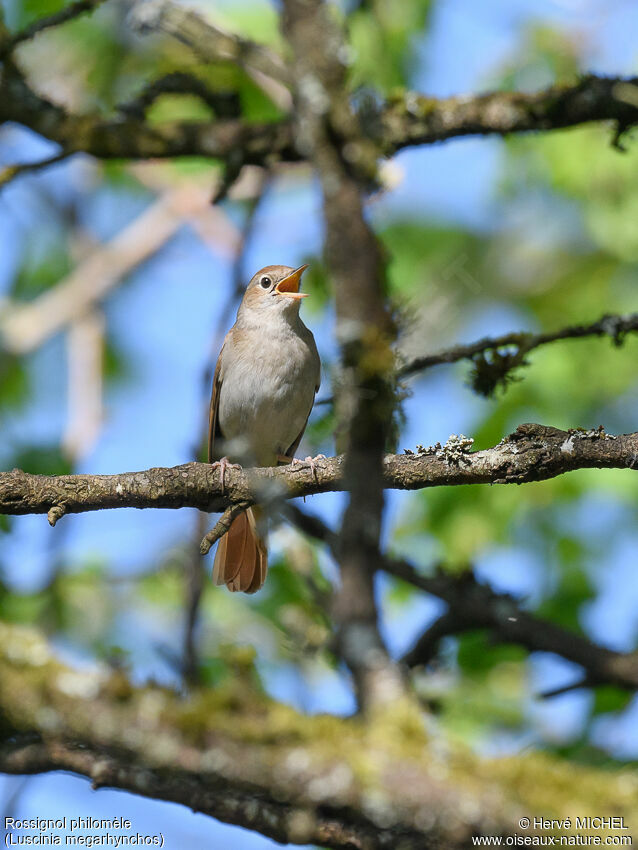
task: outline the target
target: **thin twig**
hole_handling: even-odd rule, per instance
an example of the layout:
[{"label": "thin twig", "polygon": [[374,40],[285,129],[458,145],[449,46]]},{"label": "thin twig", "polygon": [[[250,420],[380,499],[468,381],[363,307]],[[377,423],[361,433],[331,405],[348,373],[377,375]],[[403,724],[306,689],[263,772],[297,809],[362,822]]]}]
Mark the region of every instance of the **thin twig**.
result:
[{"label": "thin twig", "polygon": [[[472,388],[483,395],[489,395],[499,386],[503,387],[513,379],[513,372],[518,368],[529,365],[526,356],[530,351],[547,344],[562,340],[608,336],[616,346],[621,346],[627,334],[638,331],[638,313],[628,315],[608,314],[587,325],[572,325],[550,333],[512,332],[494,337],[485,337],[471,343],[455,345],[435,353],[415,358],[397,368],[397,378],[402,379],[410,377],[436,366],[450,364],[465,360],[472,362],[474,367],[470,381]],[[315,401],[315,407],[334,404],[334,397],[325,397]]]},{"label": "thin twig", "polygon": [[239,502],[229,506],[215,525],[203,538],[200,545],[200,554],[206,556],[216,541],[226,534],[235,518],[249,507],[251,503],[245,502]]},{"label": "thin twig", "polygon": [[152,2],[137,3],[129,17],[129,24],[139,32],[162,31],[189,47],[205,62],[217,62],[221,59],[234,62],[245,70],[280,109],[288,110],[292,105],[292,98],[287,87],[290,77],[288,68],[280,56],[268,47],[227,31],[196,10],[168,0],[152,0]]},{"label": "thin twig", "polygon": [[542,692],[537,696],[541,699],[546,700],[578,690],[593,687],[591,686],[597,684],[591,681],[587,676],[575,682],[554,688]]},{"label": "thin twig", "polygon": [[32,38],[46,29],[59,26],[84,14],[93,11],[107,0],[76,0],[56,13],[40,18],[11,37],[0,48],[0,61],[9,54],[20,44]]},{"label": "thin twig", "polygon": [[152,81],[141,90],[136,97],[118,106],[118,111],[135,118],[143,119],[151,105],[163,94],[189,94],[194,95],[213,110],[216,118],[240,118],[241,108],[239,97],[236,92],[216,91],[206,85],[204,81],[190,73],[174,71]]},{"label": "thin twig", "polygon": [[398,377],[404,378],[438,365],[454,363],[464,359],[473,360],[479,355],[489,352],[498,353],[499,349],[514,349],[522,356],[539,347],[559,340],[583,338],[593,336],[609,336],[617,346],[622,344],[624,336],[628,333],[638,331],[638,312],[625,316],[614,314],[607,314],[596,321],[586,325],[571,325],[553,332],[536,334],[528,332],[512,332],[496,337],[486,337],[472,343],[453,346],[436,353],[415,358],[398,369]]},{"label": "thin twig", "polygon": [[205,530],[207,521],[207,515],[198,511],[194,533],[194,539],[190,541],[185,558],[185,578],[186,582],[185,593],[185,606],[183,647],[182,658],[182,674],[186,683],[192,685],[197,684],[199,680],[199,660],[196,633],[204,585],[204,579],[199,542]]},{"label": "thin twig", "polygon": [[34,162],[17,164],[3,167],[0,173],[0,188],[5,186],[16,178],[24,174],[41,170],[64,160],[70,156],[71,152],[62,151],[46,159]]}]

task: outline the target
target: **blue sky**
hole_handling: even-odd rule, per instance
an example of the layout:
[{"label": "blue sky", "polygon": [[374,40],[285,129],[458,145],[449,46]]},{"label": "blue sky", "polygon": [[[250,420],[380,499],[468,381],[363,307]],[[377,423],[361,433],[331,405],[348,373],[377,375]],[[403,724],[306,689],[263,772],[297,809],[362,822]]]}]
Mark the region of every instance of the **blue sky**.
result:
[{"label": "blue sky", "polygon": [[[84,472],[115,472],[191,461],[202,401],[201,376],[210,345],[211,328],[230,281],[229,263],[214,257],[187,230],[182,232],[152,260],[142,266],[107,303],[109,326],[135,364],[134,379],[108,392],[106,424],[94,451],[83,461]],[[515,54],[528,24],[541,21],[571,32],[582,43],[592,71],[619,74],[635,72],[638,12],[630,0],[486,0],[479,4],[459,0],[435,3],[431,34],[420,45],[414,87],[439,96],[490,89],[497,71]],[[194,522],[192,511],[127,511],[71,516],[52,531],[42,516],[20,518],[2,553],[12,581],[26,590],[46,579],[48,547],[57,540],[70,564],[84,562],[88,555],[113,562],[121,573],[146,566],[155,551],[158,557],[186,535]],[[494,195],[502,144],[496,139],[466,139],[399,154],[396,161],[406,175],[399,187],[374,207],[379,220],[406,213],[461,223],[478,231],[494,226]],[[23,817],[89,814],[100,817],[130,816],[139,832],[155,832],[160,824],[169,848],[216,846],[246,850],[278,846],[263,838],[213,821],[184,809],[105,790],[95,794],[85,781],[66,775],[30,778],[18,800],[18,814]],[[321,247],[320,199],[315,187],[289,183],[277,187],[262,206],[246,266],[254,270],[273,261],[294,265]],[[483,404],[444,372],[433,373],[407,403],[408,423],[401,445],[444,441],[450,433],[471,433]],[[625,649],[634,643],[638,610],[631,555],[637,541],[625,535],[609,559],[609,570],[598,600],[586,614],[592,634]],[[38,406],[7,423],[9,441],[24,433],[46,442],[60,435],[64,417],[63,341],[55,339],[33,358]],[[0,295],[12,270],[19,233],[35,226],[39,212],[30,200],[29,181],[39,181],[54,193],[66,191],[77,164],[70,162],[39,176],[22,178],[0,195]],[[303,685],[294,669],[283,669],[269,676],[271,693],[313,709],[348,711],[352,701],[337,676]],[[538,566],[528,552],[496,550],[480,564],[480,574],[498,588],[523,595],[534,590]],[[97,238],[105,239],[139,211],[142,201],[103,194],[86,208],[86,224]],[[578,725],[588,694],[575,693],[533,708],[538,728],[558,738]],[[390,611],[383,625],[390,646],[397,655],[440,608],[433,600],[418,600],[398,624]],[[636,708],[619,723],[603,721],[596,728],[597,739],[617,753],[638,755]],[[576,674],[572,666],[559,659],[541,656],[534,660],[533,676],[541,688],[562,685]],[[502,309],[477,316],[464,331],[470,338],[513,328],[517,315]],[[49,147],[20,132],[0,136],[0,154],[6,161],[30,149],[36,159]],[[313,500],[311,507],[333,521],[338,514],[343,497],[327,495]],[[324,352],[332,351],[330,316],[318,327],[312,314],[308,319]],[[386,531],[401,508],[402,494],[390,494]],[[601,507],[593,505],[590,512],[569,519],[583,532]],[[0,777],[0,800],[22,780]],[[155,674],[169,676],[160,659],[144,659]]]}]

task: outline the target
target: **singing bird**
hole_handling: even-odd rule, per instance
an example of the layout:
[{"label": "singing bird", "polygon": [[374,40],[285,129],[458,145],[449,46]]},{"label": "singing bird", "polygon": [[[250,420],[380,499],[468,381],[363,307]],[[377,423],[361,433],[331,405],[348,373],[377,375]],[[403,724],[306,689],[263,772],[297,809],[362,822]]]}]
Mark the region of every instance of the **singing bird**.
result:
[{"label": "singing bird", "polygon": [[[221,439],[234,459],[260,466],[271,466],[291,462],[304,433],[320,382],[320,361],[313,335],[299,316],[300,302],[307,295],[299,291],[302,274],[308,265],[295,268],[272,264],[257,272],[248,285],[238,311],[235,323],[225,338],[214,372],[209,421],[208,461],[219,467],[223,490],[225,469],[230,465],[227,457],[215,460],[215,443]],[[256,592],[264,583],[267,570],[267,549],[256,523],[256,508],[249,508],[234,519],[227,533],[220,539],[214,563],[213,580],[216,585],[226,584],[230,591]]]}]

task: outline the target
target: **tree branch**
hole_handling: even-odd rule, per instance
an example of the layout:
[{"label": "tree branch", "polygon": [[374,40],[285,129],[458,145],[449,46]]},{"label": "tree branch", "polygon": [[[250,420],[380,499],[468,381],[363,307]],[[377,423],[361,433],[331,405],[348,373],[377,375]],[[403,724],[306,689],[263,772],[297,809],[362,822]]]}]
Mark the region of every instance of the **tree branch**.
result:
[{"label": "tree branch", "polygon": [[[436,620],[418,639],[402,660],[409,668],[425,664],[431,660],[435,647],[443,637],[474,629],[489,629],[500,641],[519,644],[530,650],[555,653],[582,666],[586,672],[586,679],[578,683],[576,687],[588,687],[600,684],[611,684],[630,690],[638,690],[638,652],[623,653],[610,650],[555,624],[522,610],[514,598],[506,594],[498,594],[485,585],[479,583],[469,571],[460,576],[454,576],[439,569],[432,575],[423,575],[409,562],[384,556],[380,566],[383,571],[447,603],[450,609]],[[337,535],[320,519],[289,504],[284,513],[292,523],[305,533],[327,544],[334,557],[338,550]]]},{"label": "tree branch", "polygon": [[0,171],[0,188],[2,188],[17,177],[27,173],[38,171],[65,160],[69,154],[65,151],[63,151],[39,161],[22,163],[4,166]]},{"label": "tree branch", "polygon": [[7,38],[0,46],[0,61],[10,54],[17,46],[34,37],[43,30],[61,25],[86,13],[94,11],[97,7],[103,4],[106,0],[76,0],[57,12],[39,19],[17,33]]},{"label": "tree branch", "polygon": [[101,159],[147,159],[186,156],[201,156],[224,159],[240,154],[244,164],[264,165],[280,160],[295,162],[301,158],[292,145],[291,124],[287,121],[262,124],[249,124],[237,119],[209,122],[175,122],[152,126],[141,118],[129,117],[116,120],[105,120],[99,115],[70,115],[61,107],[35,93],[15,66],[5,62],[0,80],[0,122],[16,122],[59,144],[67,154],[83,151]]},{"label": "tree branch", "polygon": [[398,578],[449,603],[449,612],[441,618],[444,622],[435,621],[433,633],[428,628],[402,660],[410,667],[428,663],[431,657],[433,644],[447,634],[455,634],[474,629],[488,629],[499,642],[519,644],[530,651],[551,652],[582,666],[586,672],[586,680],[579,683],[580,687],[610,684],[630,690],[638,690],[638,652],[622,653],[605,648],[588,639],[522,610],[514,598],[506,594],[499,594],[477,581],[470,571],[457,578],[439,571],[433,576],[423,576],[408,562],[386,559],[383,569]]},{"label": "tree branch", "polygon": [[253,68],[283,83],[290,84],[290,73],[281,57],[268,47],[227,31],[196,10],[169,0],[145,0],[135,3],[128,22],[141,32],[162,31],[195,50],[204,62],[215,62],[221,59],[233,61],[241,66]]},{"label": "tree branch", "polygon": [[483,395],[490,395],[498,385],[506,382],[516,368],[527,365],[526,356],[530,351],[547,344],[560,340],[607,336],[618,346],[622,345],[626,334],[638,331],[638,312],[625,316],[608,314],[587,325],[571,325],[550,333],[514,332],[495,337],[486,337],[472,343],[457,345],[433,354],[415,358],[398,369],[399,378],[408,377],[438,365],[467,360],[473,362],[472,387]]},{"label": "tree branch", "polygon": [[266,46],[229,32],[210,20],[210,15],[204,16],[196,10],[187,8],[170,0],[138,0],[129,16],[129,23],[140,32],[161,31],[187,45],[205,62],[231,61],[243,68],[280,108],[287,110],[292,106],[292,98],[287,87],[291,82],[289,69],[279,55]]},{"label": "tree branch", "polygon": [[536,93],[501,92],[436,99],[412,92],[404,93],[385,105],[377,117],[377,134],[387,155],[407,146],[429,144],[467,135],[508,135],[514,133],[555,130],[596,121],[614,121],[624,130],[638,121],[638,77],[627,78],[587,75],[574,85],[555,85]]},{"label": "tree branch", "polygon": [[[407,146],[433,143],[471,134],[483,135],[555,130],[596,121],[611,120],[623,128],[638,122],[638,107],[636,103],[637,78],[604,78],[591,75],[572,86],[551,87],[534,94],[499,92],[484,95],[437,99],[410,92],[368,114],[365,108],[359,116],[366,136],[375,140],[381,153],[388,156]],[[287,120],[265,124],[249,124],[239,120],[204,122],[178,122],[149,126],[142,117],[108,121],[97,115],[74,116],[32,91],[21,75],[7,72],[6,65],[0,80],[0,122],[12,121],[23,125],[61,145],[67,153],[83,151],[98,158],[146,159],[185,156],[201,156],[224,159],[239,152],[246,164],[267,165],[275,161],[297,162],[307,158],[308,150],[294,138],[292,121]]]},{"label": "tree branch", "polygon": [[182,182],[178,187],[165,191],[136,218],[107,242],[98,246],[79,262],[75,269],[53,287],[27,303],[4,303],[0,310],[0,344],[4,349],[17,354],[24,354],[37,348],[53,335],[61,331],[101,303],[133,268],[145,261],[164,245],[180,228],[185,222],[196,220],[200,215],[210,219],[210,196],[212,189],[200,184]]},{"label": "tree branch", "polygon": [[[84,474],[57,476],[32,475],[18,470],[0,473],[0,513],[15,515],[46,513],[57,507],[65,514],[124,507],[147,508],[170,508],[193,507],[205,511],[222,511],[232,504],[243,502],[249,505],[259,501],[270,502],[345,489],[344,457],[316,461],[314,471],[309,466],[298,464],[279,467],[244,470],[227,469],[223,494],[218,472],[205,463],[189,463],[181,466],[109,475]],[[466,484],[518,484],[549,479],[568,472],[588,468],[634,469],[638,463],[638,432],[619,436],[608,435],[602,429],[565,431],[537,424],[524,424],[494,447],[474,452],[468,450],[469,440],[452,436],[445,445],[424,449],[417,454],[386,455],[383,464],[383,484],[385,488],[412,490],[438,486],[452,486]]]},{"label": "tree branch", "polygon": [[452,747],[430,746],[419,715],[394,710],[367,723],[351,718],[302,716],[265,696],[243,676],[231,677],[213,692],[198,692],[188,697],[157,686],[134,687],[120,671],[76,671],[58,662],[37,632],[0,623],[0,771],[23,774],[67,769],[89,778],[95,787],[115,787],[152,798],[176,802],[219,819],[254,830],[283,843],[313,844],[346,850],[414,850],[469,847],[472,834],[510,835],[523,812],[535,811],[560,819],[582,810],[601,810],[624,816],[627,828],[636,828],[635,784],[629,774],[572,765],[539,753],[489,761]]},{"label": "tree branch", "polygon": [[341,359],[340,389],[337,408],[339,427],[346,449],[343,478],[350,497],[343,517],[337,559],[340,567],[341,581],[333,609],[339,653],[351,670],[360,707],[367,709],[394,702],[404,694],[404,681],[385,648],[378,627],[373,578],[380,551],[379,546],[383,501],[383,455],[391,426],[395,399],[387,365],[392,362],[391,343],[394,333],[385,298],[385,268],[379,244],[364,215],[362,197],[374,177],[379,152],[364,135],[350,104],[346,86],[346,67],[339,58],[345,51],[344,39],[327,4],[321,0],[284,0],[283,30],[295,53],[296,145],[315,165],[322,186],[326,259],[335,287],[337,330]]},{"label": "tree branch", "polygon": [[118,107],[118,111],[125,115],[143,120],[148,110],[162,94],[190,94],[196,96],[205,104],[212,109],[217,118],[238,118],[241,114],[241,106],[238,94],[232,91],[216,91],[195,75],[184,72],[174,71],[153,80],[149,83],[131,100],[121,103]]}]

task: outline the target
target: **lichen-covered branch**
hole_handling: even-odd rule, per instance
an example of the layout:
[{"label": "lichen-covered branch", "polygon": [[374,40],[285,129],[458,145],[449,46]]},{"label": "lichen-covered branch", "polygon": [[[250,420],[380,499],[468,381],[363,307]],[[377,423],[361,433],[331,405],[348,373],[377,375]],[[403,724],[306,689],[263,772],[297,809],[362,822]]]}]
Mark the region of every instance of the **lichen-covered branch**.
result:
[{"label": "lichen-covered branch", "polygon": [[[196,122],[175,122],[149,125],[143,116],[126,116],[116,120],[105,119],[99,115],[73,115],[34,92],[21,75],[5,63],[0,80],[0,123],[11,121],[24,125],[61,146],[67,154],[82,151],[102,159],[140,159],[197,156],[224,159],[241,156],[243,163],[262,165],[278,161],[295,162],[308,159],[308,148],[295,136],[291,120],[252,124],[239,119]],[[551,87],[535,94],[499,92],[483,95],[436,99],[409,92],[369,113],[364,109],[359,117],[366,137],[374,140],[378,154],[389,156],[407,146],[433,143],[471,134],[487,135],[554,130],[596,121],[613,120],[621,130],[637,122],[636,79],[588,76],[575,85]],[[357,148],[349,148],[347,154],[358,156]]]},{"label": "lichen-covered branch", "polygon": [[408,377],[437,365],[454,363],[464,359],[473,362],[472,387],[482,394],[488,395],[510,378],[512,371],[527,364],[526,355],[534,349],[559,340],[608,336],[617,346],[622,345],[626,334],[638,331],[638,313],[627,315],[606,315],[594,322],[586,325],[571,325],[549,333],[514,332],[495,337],[486,337],[472,343],[456,345],[433,354],[417,357],[403,364],[398,371],[399,378]]},{"label": "lichen-covered branch", "polygon": [[250,124],[239,119],[218,120],[213,122],[171,122],[163,124],[148,124],[143,118],[127,117],[107,121],[98,115],[74,115],[34,92],[18,69],[7,60],[0,76],[0,123],[16,122],[59,144],[67,155],[82,151],[102,159],[137,159],[170,158],[182,156],[201,156],[223,159],[240,155],[243,163],[263,165],[279,160],[298,161],[300,156],[293,146],[291,127],[288,121]]},{"label": "lichen-covered branch", "polygon": [[412,92],[404,93],[385,105],[377,117],[378,136],[388,154],[406,146],[428,144],[466,135],[506,135],[525,132],[555,130],[597,121],[615,121],[621,131],[638,122],[638,78],[602,77],[588,74],[574,85],[555,85],[536,93],[501,92],[437,99]]},{"label": "lichen-covered branch", "polygon": [[[16,515],[57,512],[51,522],[65,514],[125,507],[146,508],[170,508],[193,507],[206,511],[223,511],[231,504],[242,502],[249,505],[259,501],[268,502],[346,489],[344,457],[315,461],[314,470],[303,464],[244,470],[227,469],[223,493],[218,471],[203,463],[190,463],[175,467],[108,475],[86,474],[55,476],[35,475],[16,470],[0,473],[0,513]],[[614,437],[600,429],[587,431],[580,429],[567,431],[535,424],[524,424],[494,447],[470,452],[471,440],[451,437],[445,446],[421,447],[414,453],[384,456],[383,487],[408,490],[467,484],[518,484],[549,479],[568,472],[588,468],[635,469],[638,465],[638,432]]]},{"label": "lichen-covered branch", "polygon": [[356,850],[414,850],[469,847],[472,834],[512,835],[521,816],[532,811],[558,819],[600,810],[624,817],[627,829],[638,829],[635,801],[638,782],[632,770],[602,771],[535,753],[489,761],[452,746],[430,745],[419,715],[403,707],[365,722],[358,718],[306,717],[264,696],[247,676],[236,675],[213,691],[197,692],[188,697],[158,686],[134,687],[121,672],[101,669],[80,672],[59,663],[37,632],[0,623],[0,772],[24,774],[66,769],[90,779],[95,788],[110,786],[152,798],[180,803],[215,818],[261,832],[277,841]]},{"label": "lichen-covered branch", "polygon": [[549,333],[532,333],[525,331],[480,339],[463,345],[455,345],[432,354],[417,357],[402,365],[398,371],[399,378],[406,378],[445,363],[456,363],[460,360],[470,360],[473,364],[471,387],[482,395],[491,395],[497,387],[506,385],[512,378],[512,373],[520,367],[529,365],[526,356],[536,348],[565,339],[580,339],[593,336],[608,336],[617,347],[623,344],[626,334],[638,332],[638,313],[632,313],[628,316],[606,315],[588,325],[571,325]]},{"label": "lichen-covered branch", "polygon": [[[142,159],[184,156],[203,156],[222,159],[240,156],[244,163],[262,165],[277,161],[295,162],[308,158],[307,140],[296,138],[291,120],[252,125],[239,119],[207,122],[177,122],[149,125],[143,116],[127,116],[117,120],[104,119],[101,115],[73,115],[34,92],[8,57],[0,79],[0,123],[11,121],[24,125],[61,146],[66,154],[83,151],[101,159]],[[538,130],[547,131],[596,121],[613,120],[621,130],[637,122],[636,78],[600,77],[590,75],[571,86],[554,86],[533,94],[504,92],[439,99],[408,92],[382,105],[371,114],[364,109],[359,116],[365,136],[374,140],[378,152],[388,156],[404,147],[432,143],[470,134],[501,135]],[[67,8],[88,9],[98,4],[98,0],[81,1]],[[36,31],[57,22],[56,15],[34,25]],[[363,151],[355,145],[347,150],[348,156],[361,157]],[[262,53],[251,48],[248,52],[251,62]],[[236,49],[245,60],[245,50],[238,41]],[[371,158],[368,149],[362,159]]]},{"label": "lichen-covered branch", "polygon": [[638,331],[638,312],[625,316],[609,314],[588,325],[571,325],[549,333],[512,332],[495,337],[486,337],[472,343],[456,345],[436,353],[415,358],[401,367],[399,371],[400,377],[406,377],[437,365],[453,363],[463,359],[472,360],[476,355],[511,347],[527,352],[551,342],[561,340],[582,338],[592,336],[608,336],[615,344],[620,345],[627,333]]}]

